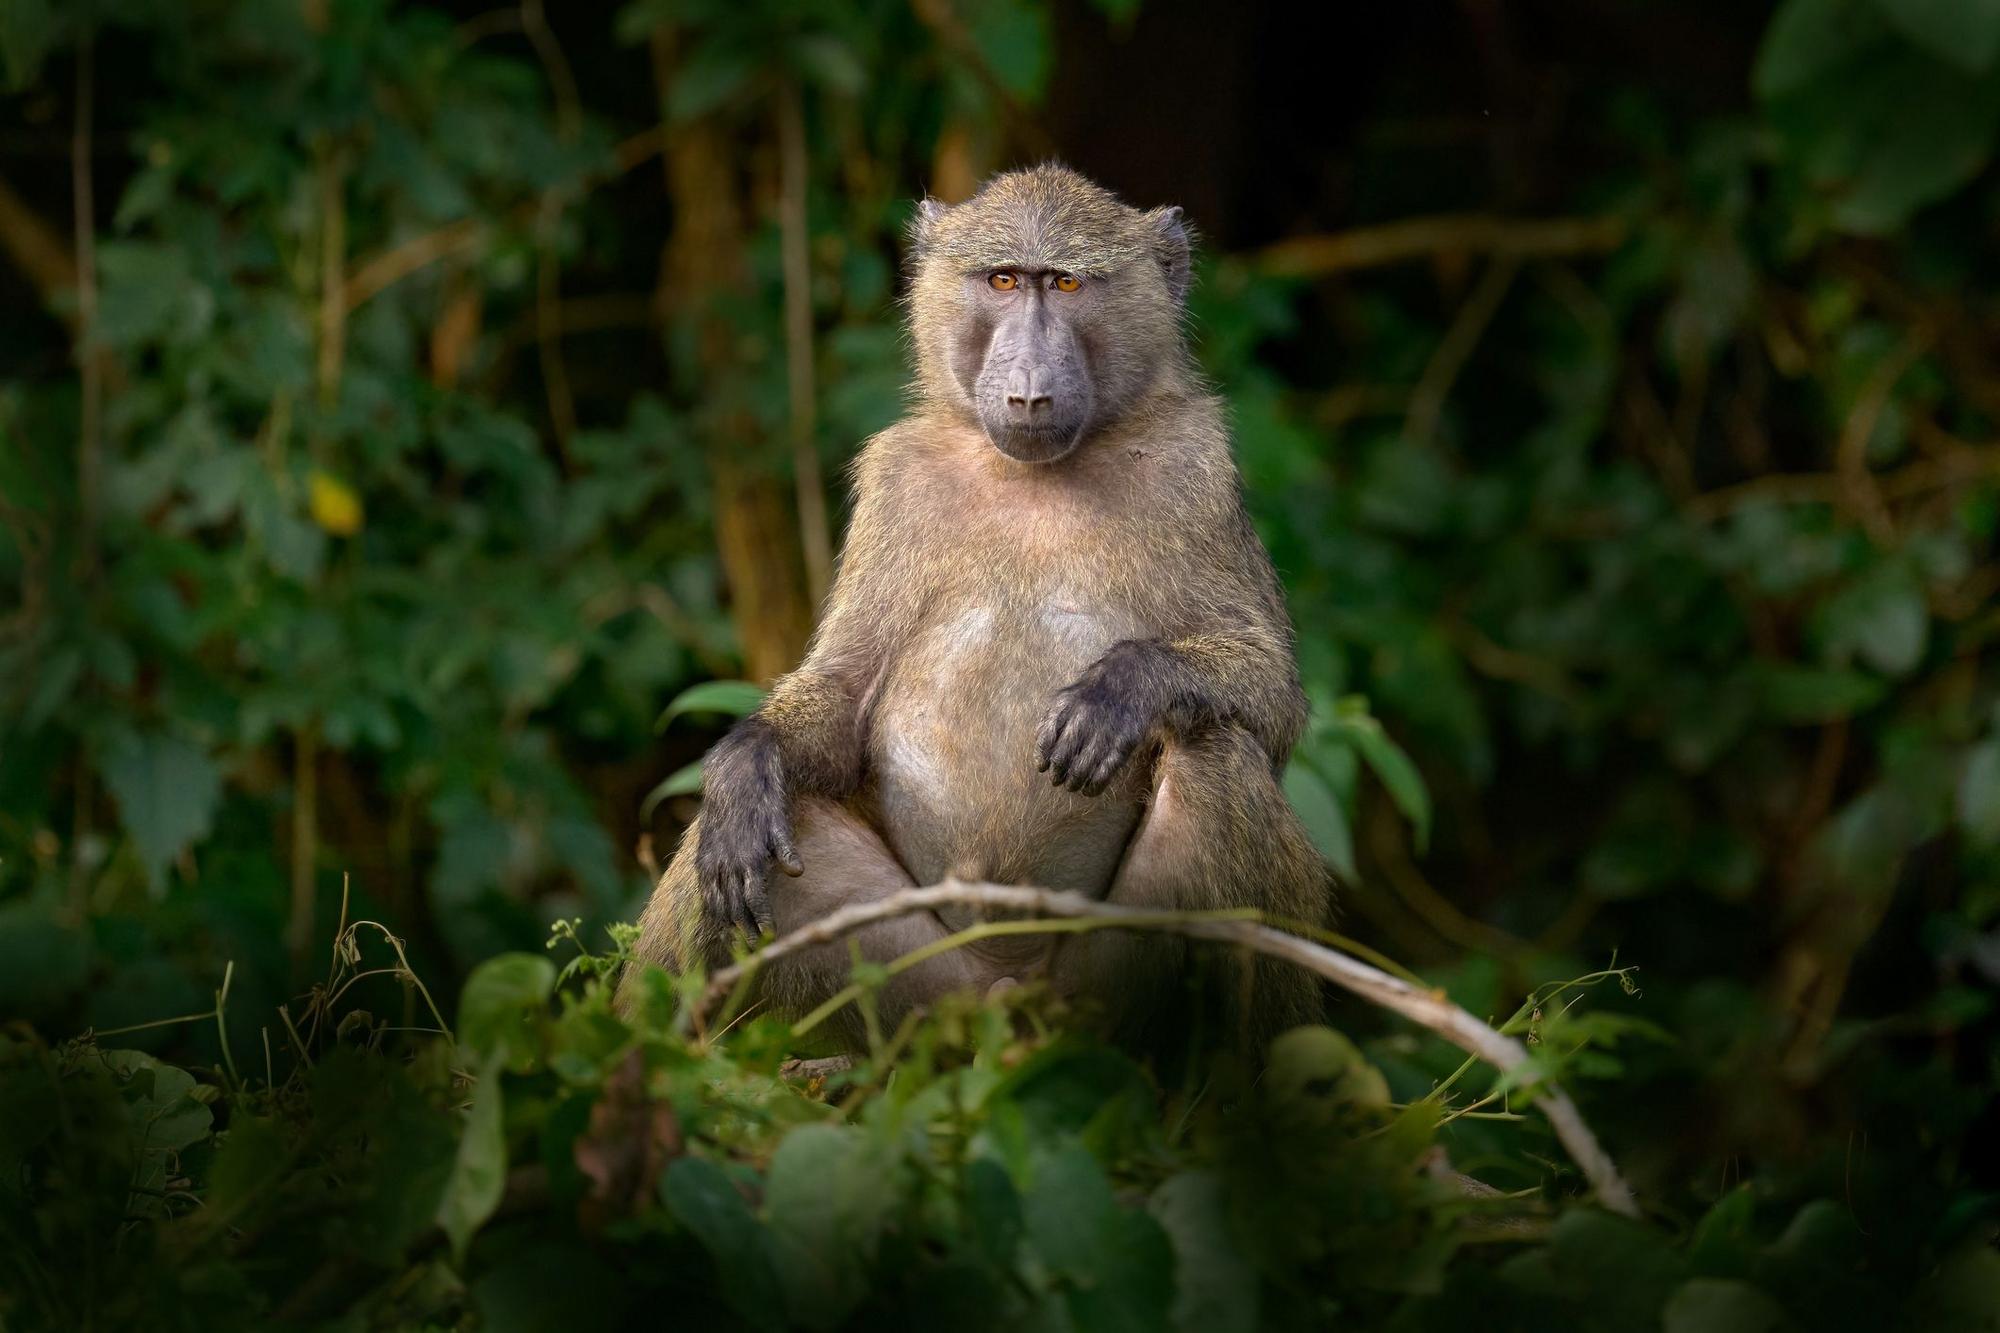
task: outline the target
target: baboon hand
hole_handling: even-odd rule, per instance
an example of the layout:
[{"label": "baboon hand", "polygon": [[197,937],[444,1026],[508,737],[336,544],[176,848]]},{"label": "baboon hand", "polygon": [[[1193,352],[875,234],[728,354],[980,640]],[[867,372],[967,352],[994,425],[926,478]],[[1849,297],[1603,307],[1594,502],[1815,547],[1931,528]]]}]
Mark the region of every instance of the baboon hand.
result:
[{"label": "baboon hand", "polygon": [[1150,670],[1149,653],[1155,646],[1142,641],[1126,641],[1115,645],[1074,682],[1058,692],[1038,728],[1036,743],[1037,770],[1051,772],[1053,784],[1092,796],[1101,793],[1160,722],[1163,710],[1154,670]]},{"label": "baboon hand", "polygon": [[712,751],[705,765],[704,802],[695,865],[709,916],[725,925],[739,926],[753,939],[770,926],[771,918],[766,889],[769,870],[774,863],[793,877],[804,871],[794,843],[776,742],[767,725],[754,717],[739,725]]}]

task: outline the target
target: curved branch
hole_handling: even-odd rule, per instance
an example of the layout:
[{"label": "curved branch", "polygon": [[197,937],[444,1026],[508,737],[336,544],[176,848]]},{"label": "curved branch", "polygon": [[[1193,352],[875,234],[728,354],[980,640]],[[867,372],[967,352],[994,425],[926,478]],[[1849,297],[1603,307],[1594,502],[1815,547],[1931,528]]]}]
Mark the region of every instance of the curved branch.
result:
[{"label": "curved branch", "polygon": [[[1446,999],[1441,991],[1423,989],[1335,949],[1234,914],[1220,915],[1152,912],[1045,889],[947,881],[937,886],[902,890],[875,901],[847,906],[779,939],[732,966],[719,970],[711,979],[694,1014],[699,1021],[739,985],[768,963],[841,938],[880,920],[949,906],[968,906],[1069,920],[1084,919],[1109,927],[1151,929],[1235,945],[1296,964],[1428,1030],[1505,1073],[1529,1060],[1527,1048]],[[1632,1192],[1566,1092],[1548,1083],[1535,1094],[1536,1104],[1606,1209],[1631,1217],[1639,1214]]]},{"label": "curved branch", "polygon": [[348,274],[343,289],[347,308],[351,311],[398,281],[440,260],[475,247],[484,240],[484,228],[477,218],[463,218],[409,239],[368,257]]}]

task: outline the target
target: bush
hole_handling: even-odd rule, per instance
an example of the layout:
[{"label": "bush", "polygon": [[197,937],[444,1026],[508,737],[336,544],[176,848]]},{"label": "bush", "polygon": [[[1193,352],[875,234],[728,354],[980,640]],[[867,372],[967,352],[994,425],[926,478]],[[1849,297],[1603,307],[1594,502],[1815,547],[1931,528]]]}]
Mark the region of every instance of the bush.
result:
[{"label": "bush", "polygon": [[[618,955],[579,955],[563,973],[543,955],[501,954],[473,970],[458,1004],[457,1033],[416,1033],[339,1004],[378,968],[432,1016],[397,955],[364,962],[359,929],[343,933],[328,982],[265,1058],[285,1079],[183,1069],[91,1039],[53,1048],[24,1032],[0,1043],[0,1121],[10,1153],[0,1201],[9,1327],[481,1327],[626,1326],[668,1318],[697,1327],[828,1328],[912,1324],[983,1328],[1232,1329],[1308,1327],[1706,1329],[1842,1328],[1985,1329],[2000,1303],[2000,1265],[1932,1191],[1909,1190],[1875,1235],[1861,1233],[1842,1204],[1741,1186],[1687,1226],[1639,1222],[1595,1210],[1534,1158],[1548,1149],[1536,1124],[1462,1076],[1409,1101],[1347,1036],[1306,1027],[1280,1037],[1260,1078],[1212,1061],[1166,1089],[1124,1054],[1064,1029],[1046,996],[1023,990],[982,1006],[967,1000],[906,1024],[846,1069],[787,1064],[788,1028],[759,1017],[695,1032],[696,979],[647,974],[628,1022],[610,1004]],[[1528,1188],[1504,1193],[1450,1171],[1446,1152],[1470,1150]],[[1406,1037],[1385,1037],[1390,1071],[1451,1057]],[[1863,1178],[1849,1186],[1880,1206],[1897,1183]]]}]

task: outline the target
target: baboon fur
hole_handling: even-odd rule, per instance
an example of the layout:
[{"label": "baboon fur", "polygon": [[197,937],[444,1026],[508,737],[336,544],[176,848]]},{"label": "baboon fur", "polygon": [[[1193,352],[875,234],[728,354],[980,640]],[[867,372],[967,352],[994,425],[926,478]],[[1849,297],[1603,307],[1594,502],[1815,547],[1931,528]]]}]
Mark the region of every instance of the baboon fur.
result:
[{"label": "baboon fur", "polygon": [[[834,587],[805,659],[709,756],[702,808],[644,912],[638,957],[674,969],[725,964],[742,942],[727,890],[747,886],[760,923],[784,933],[841,905],[947,877],[1034,884],[1162,910],[1254,907],[1287,921],[1321,924],[1330,910],[1328,874],[1277,782],[1307,718],[1282,591],[1244,510],[1221,403],[1201,385],[1182,338],[1189,242],[1177,208],[1140,212],[1066,167],[1047,165],[998,176],[962,206],[921,205],[906,309],[918,376],[910,414],[869,441],[853,464],[854,507]],[[1066,936],[1011,937],[948,953],[898,975],[878,997],[885,1024],[947,989],[1042,977],[1126,1035],[1171,1041],[1187,1019],[1189,961],[1198,954],[1212,980],[1198,1000],[1240,1039],[1256,1043],[1321,1013],[1317,983],[1302,970],[1151,934],[1101,930]],[[1056,462],[1024,463],[1002,453],[981,429],[973,400],[988,271],[1077,275],[1093,302],[1074,327],[1095,401],[1088,430]],[[851,956],[846,941],[767,970],[761,1002],[796,1015],[846,984]],[[968,923],[948,915],[902,918],[854,936],[865,958],[884,962]],[[1102,741],[1083,743],[1095,771],[1038,772],[1064,716]],[[728,851],[768,835],[766,860]]]}]

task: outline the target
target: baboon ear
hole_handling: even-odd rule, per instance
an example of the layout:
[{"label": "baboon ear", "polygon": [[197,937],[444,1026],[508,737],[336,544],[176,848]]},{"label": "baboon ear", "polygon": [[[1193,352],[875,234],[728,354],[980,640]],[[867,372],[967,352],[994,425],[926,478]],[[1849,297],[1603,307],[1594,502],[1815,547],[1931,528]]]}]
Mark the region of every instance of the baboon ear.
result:
[{"label": "baboon ear", "polygon": [[1177,304],[1185,301],[1190,286],[1190,235],[1180,206],[1169,206],[1152,210],[1145,216],[1153,234],[1153,247],[1155,255],[1162,268],[1170,292]]},{"label": "baboon ear", "polygon": [[949,211],[949,206],[938,200],[927,196],[920,201],[910,227],[910,234],[914,249],[921,253],[935,234],[937,225]]}]

